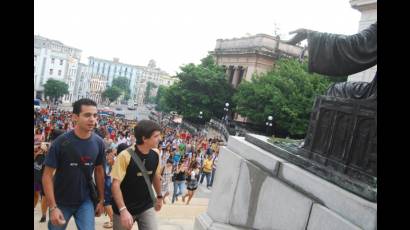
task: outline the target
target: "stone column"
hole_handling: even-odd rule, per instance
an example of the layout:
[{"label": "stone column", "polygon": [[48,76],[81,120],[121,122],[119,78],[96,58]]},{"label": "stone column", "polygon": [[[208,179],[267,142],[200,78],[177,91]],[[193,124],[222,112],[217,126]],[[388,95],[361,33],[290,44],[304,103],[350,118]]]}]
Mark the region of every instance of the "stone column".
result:
[{"label": "stone column", "polygon": [[232,72],[231,66],[228,66],[226,69],[226,73],[227,81],[230,83],[232,83],[228,81],[230,81],[231,72]]},{"label": "stone column", "polygon": [[233,87],[236,88],[239,82],[239,71],[240,71],[239,67],[234,67],[234,73],[232,83]]},{"label": "stone column", "polygon": [[246,67],[243,69],[243,73],[241,81],[246,80],[247,80],[247,73],[248,67]]},{"label": "stone column", "polygon": [[242,81],[245,75],[245,71],[246,69],[242,66],[240,66],[239,69],[240,70],[239,73],[239,79],[237,85],[239,85]]}]

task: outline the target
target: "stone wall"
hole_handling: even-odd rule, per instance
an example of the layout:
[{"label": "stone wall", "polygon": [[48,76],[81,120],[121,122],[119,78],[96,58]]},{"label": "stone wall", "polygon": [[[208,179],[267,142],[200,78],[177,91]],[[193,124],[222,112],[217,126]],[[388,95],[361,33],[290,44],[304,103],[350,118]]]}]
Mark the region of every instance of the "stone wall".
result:
[{"label": "stone wall", "polygon": [[[194,228],[198,230],[207,229],[261,229],[290,230],[296,229],[300,230],[341,229],[361,229],[372,230],[376,229],[377,215],[377,203],[372,203],[318,177],[248,142],[242,137],[230,136],[227,146],[221,148],[220,157],[214,183],[212,196],[207,211],[196,218]],[[252,135],[258,138],[267,138],[259,135]]]}]

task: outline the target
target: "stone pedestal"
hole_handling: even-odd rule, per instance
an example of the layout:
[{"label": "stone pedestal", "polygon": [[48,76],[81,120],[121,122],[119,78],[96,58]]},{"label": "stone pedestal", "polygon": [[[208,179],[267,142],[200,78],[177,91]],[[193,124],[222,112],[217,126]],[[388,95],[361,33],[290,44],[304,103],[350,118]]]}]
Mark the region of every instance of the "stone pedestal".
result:
[{"label": "stone pedestal", "polygon": [[[215,176],[212,195],[207,211],[196,218],[194,229],[273,229],[278,230],[309,229],[361,229],[372,230],[376,229],[377,215],[377,203],[371,202],[341,188],[309,172],[248,142],[242,137],[230,136],[227,146],[221,148],[217,171]],[[251,135],[255,138],[266,140],[265,136]]]}]

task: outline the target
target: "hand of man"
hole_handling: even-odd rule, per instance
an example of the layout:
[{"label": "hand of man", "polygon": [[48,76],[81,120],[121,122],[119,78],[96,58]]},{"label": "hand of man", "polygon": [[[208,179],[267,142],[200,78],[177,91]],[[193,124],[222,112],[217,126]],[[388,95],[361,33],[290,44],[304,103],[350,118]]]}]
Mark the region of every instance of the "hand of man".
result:
[{"label": "hand of man", "polygon": [[296,34],[293,38],[286,42],[286,43],[294,45],[306,39],[307,39],[308,33],[312,31],[307,29],[301,28],[294,31],[292,31],[288,34],[292,34],[296,33]]},{"label": "hand of man", "polygon": [[160,211],[161,208],[163,204],[163,198],[158,198],[160,199],[157,199],[154,209],[156,210],[154,211]]},{"label": "hand of man", "polygon": [[51,223],[55,226],[62,226],[67,223],[66,222],[62,213],[60,209],[56,208],[54,210],[50,212],[50,219]]},{"label": "hand of man", "polygon": [[128,211],[126,208],[125,210],[121,211],[120,216],[120,221],[122,226],[126,229],[131,230],[132,228],[133,223],[134,221],[132,216]]},{"label": "hand of man", "polygon": [[95,216],[97,217],[102,216],[100,215],[104,212],[104,208],[102,200],[101,202],[98,202],[98,203],[95,210]]}]

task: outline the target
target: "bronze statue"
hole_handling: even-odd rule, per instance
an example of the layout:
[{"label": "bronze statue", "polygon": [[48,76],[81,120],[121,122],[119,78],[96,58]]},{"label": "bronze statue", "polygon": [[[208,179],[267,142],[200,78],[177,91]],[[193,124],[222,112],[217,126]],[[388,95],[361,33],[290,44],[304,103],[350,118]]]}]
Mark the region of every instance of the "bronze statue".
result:
[{"label": "bronze statue", "polygon": [[[377,22],[360,32],[350,36],[326,33],[319,32],[306,29],[300,29],[290,32],[290,34],[297,34],[286,43],[294,45],[306,39],[308,40],[308,51],[309,55],[308,64],[308,68],[309,72],[314,72],[325,75],[332,76],[347,76],[367,69],[377,64]],[[329,89],[327,95],[331,96],[358,99],[368,99],[377,97],[377,73],[371,83],[363,82],[346,82],[333,84]]]}]

